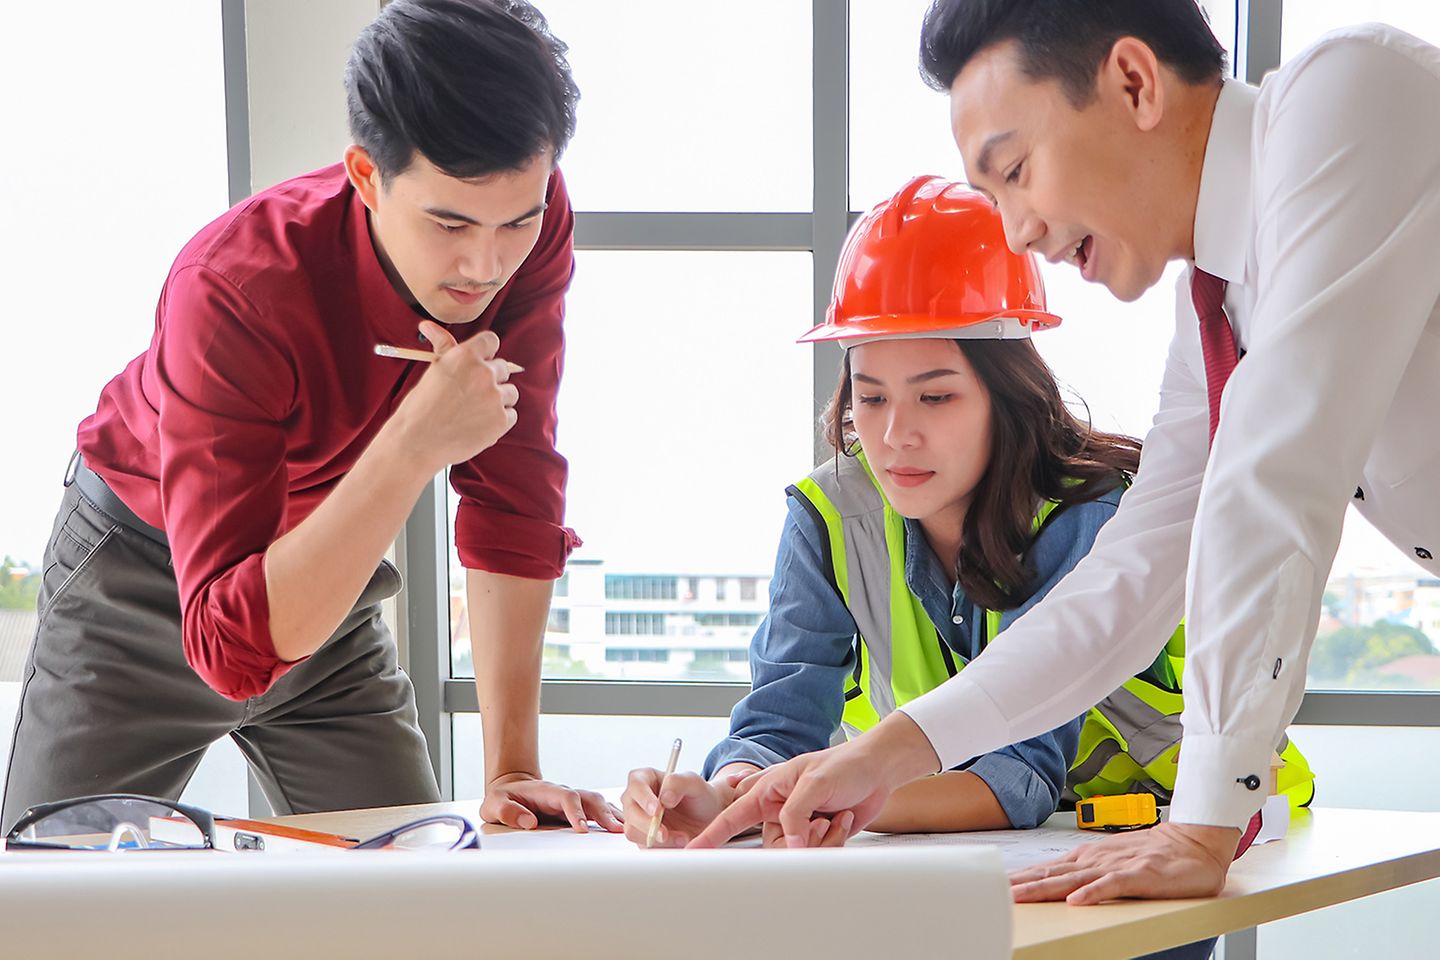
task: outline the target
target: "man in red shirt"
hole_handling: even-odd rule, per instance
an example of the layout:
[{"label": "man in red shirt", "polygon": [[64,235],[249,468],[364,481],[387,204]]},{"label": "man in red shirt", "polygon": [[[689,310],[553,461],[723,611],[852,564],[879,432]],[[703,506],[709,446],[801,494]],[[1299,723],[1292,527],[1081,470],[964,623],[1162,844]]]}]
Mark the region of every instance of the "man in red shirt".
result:
[{"label": "man in red shirt", "polygon": [[[537,737],[540,651],[551,588],[577,539],[562,525],[566,463],[555,449],[555,399],[563,363],[563,298],[573,270],[573,218],[556,160],[573,132],[576,90],[560,43],[537,11],[517,0],[394,0],[357,40],[345,76],[353,144],[337,165],[295,178],[248,199],[205,228],[180,252],[161,293],[151,346],[103,389],[96,413],[83,422],[45,564],[37,636],[26,669],[4,800],[4,829],[35,803],[112,790],[178,798],[210,742],[228,733],[240,746],[278,813],[438,800],[410,686],[377,605],[400,589],[398,572],[383,558],[424,487],[446,467],[459,495],[455,545],[467,572],[469,616],[485,735],[486,819],[529,828],[547,817],[620,829],[613,811],[600,797],[540,780]],[[429,342],[436,362],[377,357],[378,343],[414,348]]]}]

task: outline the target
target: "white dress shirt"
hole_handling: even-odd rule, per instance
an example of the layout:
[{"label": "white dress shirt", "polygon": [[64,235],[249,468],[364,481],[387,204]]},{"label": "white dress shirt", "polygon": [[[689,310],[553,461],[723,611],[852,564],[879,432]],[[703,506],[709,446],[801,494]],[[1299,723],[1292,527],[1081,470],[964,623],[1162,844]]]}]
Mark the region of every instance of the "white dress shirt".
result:
[{"label": "white dress shirt", "polygon": [[1203,164],[1195,227],[1195,265],[1230,282],[1224,302],[1243,355],[1224,392],[1218,433],[1209,451],[1205,372],[1187,270],[1177,290],[1177,329],[1167,358],[1160,404],[1134,484],[1085,561],[960,675],[903,708],[929,738],[944,768],[1052,728],[1080,713],[1150,663],[1184,612],[1188,637],[1183,740],[1172,821],[1240,827],[1262,803],[1271,752],[1300,703],[1326,581],[1349,502],[1423,568],[1440,575],[1440,302],[1440,51],[1393,28],[1373,24],[1331,33],[1256,87],[1227,80],[1216,106]]}]

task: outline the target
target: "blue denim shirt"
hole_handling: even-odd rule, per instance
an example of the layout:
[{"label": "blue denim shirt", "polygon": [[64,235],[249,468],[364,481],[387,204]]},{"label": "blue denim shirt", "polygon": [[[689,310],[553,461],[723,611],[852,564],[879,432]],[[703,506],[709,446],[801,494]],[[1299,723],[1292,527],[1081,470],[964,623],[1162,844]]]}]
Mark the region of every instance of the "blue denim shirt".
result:
[{"label": "blue denim shirt", "polygon": [[[820,546],[821,530],[792,495],[770,587],[770,606],[750,645],[752,691],[732,710],[730,735],[711,750],[703,770],[707,777],[729,762],[744,761],[764,767],[829,745],[842,720],[844,684],[854,668],[856,623],[829,580]],[[1077,746],[1083,715],[1049,733],[991,752],[957,768],[970,770],[987,782],[1014,828],[1036,827],[1056,810]],[[905,576],[909,586],[960,663],[966,663],[984,649],[986,628],[982,609],[952,582],[915,521],[906,520]],[[1099,529],[1115,512],[1122,491],[1118,488],[1103,497],[1058,511],[1044,526],[1025,558],[1034,572],[1034,587],[1024,603],[1002,615],[1001,632],[1043,597],[1090,550]]]}]

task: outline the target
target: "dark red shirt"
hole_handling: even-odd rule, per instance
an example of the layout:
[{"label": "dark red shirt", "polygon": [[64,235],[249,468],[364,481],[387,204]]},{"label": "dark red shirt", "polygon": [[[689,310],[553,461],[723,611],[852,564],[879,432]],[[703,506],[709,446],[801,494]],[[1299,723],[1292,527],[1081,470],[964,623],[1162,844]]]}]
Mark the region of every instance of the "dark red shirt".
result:
[{"label": "dark red shirt", "polygon": [[[78,446],[88,464],[140,518],[168,533],[179,590],[184,651],[191,666],[215,691],[236,700],[262,693],[293,665],[277,659],[270,635],[262,555],[273,542],[307,517],[348,471],[428,365],[374,356],[377,342],[416,347],[420,316],[390,285],[370,241],[366,209],[339,164],[287,181],[246,200],[200,231],[180,253],[161,292],[151,346],[103,388],[96,412],[79,427]],[[561,174],[555,171],[547,189],[548,206],[536,247],[478,321],[448,328],[461,341],[488,327],[500,335],[503,355],[526,369],[513,380],[519,391],[518,422],[495,446],[449,472],[460,499],[456,523],[457,550],[464,567],[536,579],[557,578],[576,539],[562,524],[567,464],[555,449],[556,397],[563,361],[563,298],[573,271],[573,218]]]}]

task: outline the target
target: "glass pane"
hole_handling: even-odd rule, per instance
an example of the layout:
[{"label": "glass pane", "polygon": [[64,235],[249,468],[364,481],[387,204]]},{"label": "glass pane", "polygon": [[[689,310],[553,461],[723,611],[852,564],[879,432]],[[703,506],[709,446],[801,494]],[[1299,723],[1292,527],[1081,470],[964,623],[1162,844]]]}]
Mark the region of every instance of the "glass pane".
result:
[{"label": "glass pane", "polygon": [[576,136],[562,160],[576,210],[805,211],[812,205],[811,50],[810,0],[734,0],[721,4],[676,4],[667,0],[629,0],[625,3],[597,3],[592,0],[548,0],[541,5],[556,35],[571,47],[568,55],[581,96]]},{"label": "glass pane", "polygon": [[[38,569],[62,490],[60,482],[81,419],[93,412],[100,388],[149,344],[157,296],[174,257],[197,229],[226,209],[228,196],[220,16],[219,5],[169,0],[141,5],[99,5],[85,11],[84,29],[77,29],[73,12],[61,6],[33,3],[7,9],[5,29],[0,32],[0,88],[32,94],[0,97],[0,128],[15,132],[11,149],[0,151],[0,179],[8,183],[0,255],[8,276],[26,281],[7,285],[6,347],[0,354],[0,382],[19,405],[8,421],[6,447],[23,455],[26,468],[5,471],[5,503],[26,508],[0,510],[0,553]],[[59,326],[70,349],[56,350]],[[42,150],[14,149],[23,142]]]},{"label": "glass pane", "polygon": [[[864,211],[890,195],[913,176],[928,173],[963,180],[964,171],[950,131],[948,97],[927,87],[918,72],[918,53],[921,23],[931,0],[850,0],[850,201],[852,210]],[[1235,31],[1234,3],[1203,2],[1214,31],[1228,50],[1232,48]]]},{"label": "glass pane", "polygon": [[[580,252],[568,305],[566,372],[559,399],[559,446],[570,462],[567,521],[584,540],[556,591],[544,650],[547,677],[748,680],[747,645],[768,604],[768,584],[785,509],[784,488],[810,472],[812,455],[812,350],[793,341],[812,321],[811,255],[786,252]],[[473,676],[463,599],[464,576],[451,549],[452,665],[456,676]]]},{"label": "glass pane", "polygon": [[1440,5],[1409,0],[1368,0],[1364,4],[1349,0],[1304,0],[1304,2],[1283,4],[1281,50],[1282,62],[1289,59],[1332,29],[1363,22],[1378,21],[1393,25],[1433,44],[1440,44]]},{"label": "glass pane", "polygon": [[[583,789],[622,789],[630,770],[644,765],[664,769],[673,739],[679,736],[684,742],[677,769],[698,771],[712,746],[729,733],[729,718],[589,715],[541,715],[540,720],[540,753],[546,778]],[[484,792],[483,744],[479,714],[453,714],[452,723],[455,798],[480,799]]]},{"label": "glass pane", "polygon": [[1414,563],[1410,556],[1393,545],[1352,508],[1347,510],[1343,538],[1326,586],[1318,630],[1307,670],[1308,689],[1381,689],[1440,690],[1440,581]]},{"label": "glass pane", "polygon": [[[7,347],[0,354],[0,377],[19,414],[7,419],[7,449],[23,452],[24,467],[6,470],[0,516],[0,731],[0,761],[8,754],[21,673],[35,627],[34,599],[42,557],[61,492],[60,482],[80,421],[92,412],[101,387],[149,344],[158,293],[175,256],[197,229],[227,209],[228,193],[220,4],[157,0],[139,5],[87,5],[81,29],[71,8],[50,3],[7,6],[5,28],[0,31],[0,89],[30,93],[0,98],[0,128],[13,132],[11,144],[43,145],[43,150],[0,150],[0,180],[24,188],[7,190],[0,255],[9,275],[26,281],[8,285]],[[228,741],[204,760],[185,797],[242,816],[247,812],[244,765]],[[68,348],[55,350],[59,326]]]},{"label": "glass pane", "polygon": [[1160,281],[1133,303],[1120,302],[1101,285],[1084,282],[1076,268],[1066,264],[1041,263],[1049,308],[1063,318],[1061,326],[1035,335],[1034,343],[1053,371],[1079,414],[1086,414],[1097,428],[1144,438],[1158,407],[1160,385],[1169,344],[1175,329],[1175,284],[1184,264],[1170,264]]},{"label": "glass pane", "polygon": [[917,71],[920,27],[930,0],[850,0],[850,208],[862,211],[887,198],[915,174],[934,174],[957,180],[963,179],[963,167],[950,130],[948,97],[927,87]]}]

